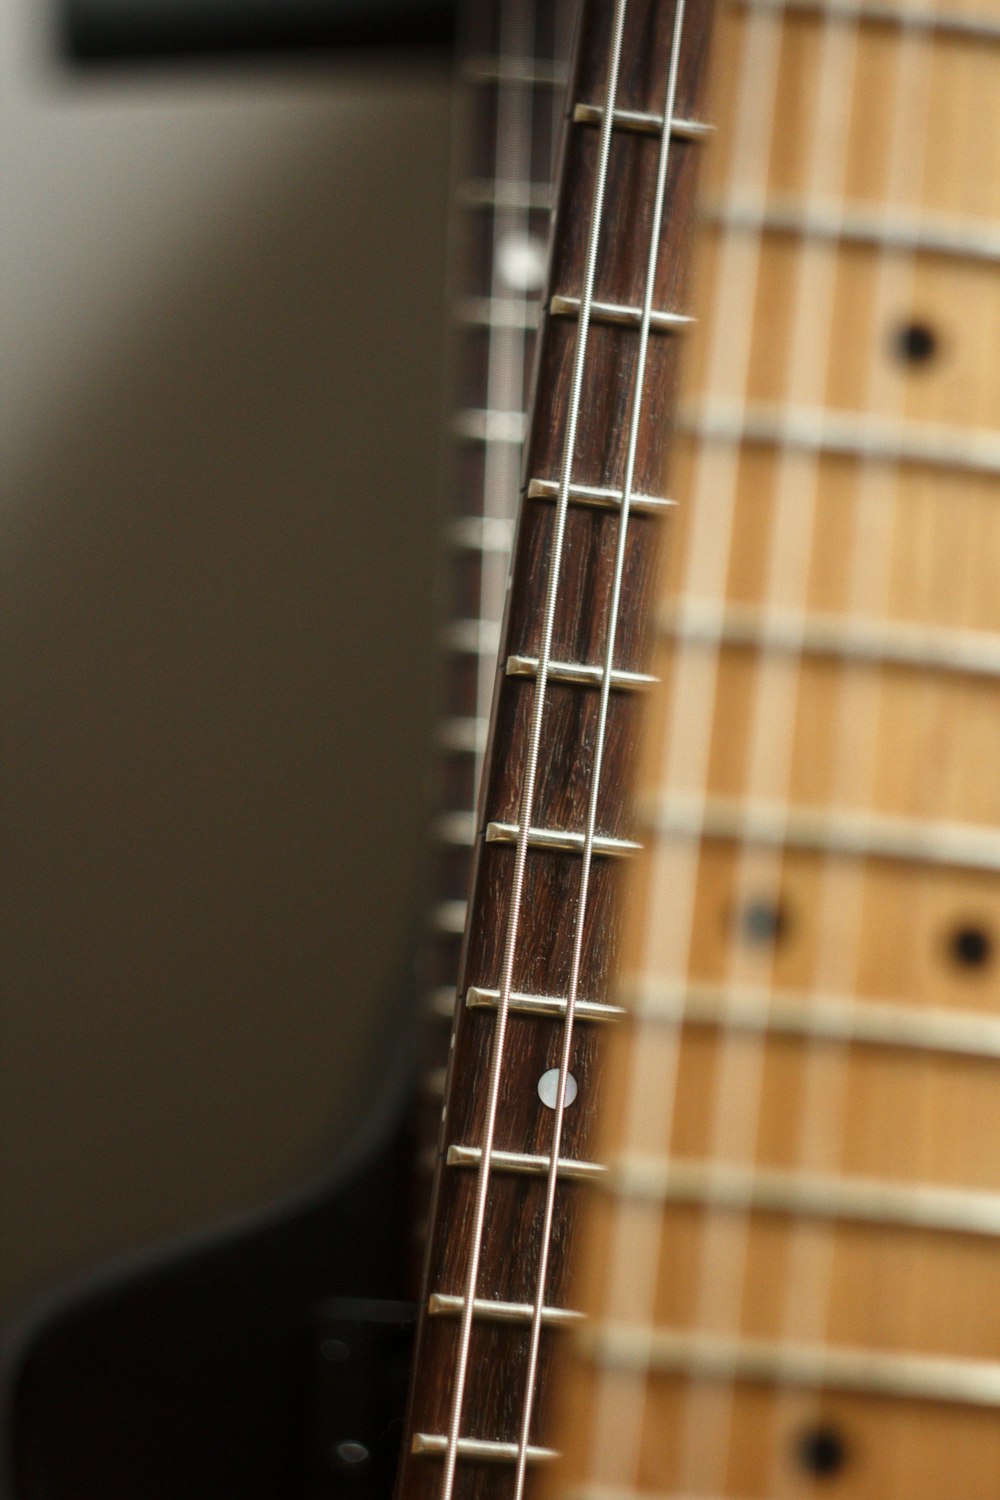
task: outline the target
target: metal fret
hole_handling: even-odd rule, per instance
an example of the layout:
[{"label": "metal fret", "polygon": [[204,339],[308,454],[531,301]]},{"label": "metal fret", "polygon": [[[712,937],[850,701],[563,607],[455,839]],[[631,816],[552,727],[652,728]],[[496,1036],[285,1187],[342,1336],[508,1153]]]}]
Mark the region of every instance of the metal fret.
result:
[{"label": "metal fret", "polygon": [[[545,828],[529,828],[527,841],[530,848],[562,852],[581,853],[585,846],[585,836],[583,832]],[[607,836],[595,835],[592,840],[592,851],[595,856],[622,858],[639,851],[643,845],[635,841]],[[487,843],[516,844],[520,833],[519,825],[494,821],[487,824],[485,839]]]},{"label": "metal fret", "polygon": [[[455,1449],[458,1458],[481,1461],[517,1463],[518,1458],[518,1444],[460,1437],[456,1440]],[[412,1451],[415,1455],[433,1457],[443,1456],[448,1452],[448,1436],[416,1433],[412,1441]],[[544,1447],[530,1446],[525,1450],[529,1463],[544,1462],[558,1457],[557,1451]]]},{"label": "metal fret", "polygon": [[[612,124],[614,130],[629,130],[644,134],[661,135],[664,127],[664,115],[660,113],[617,108],[613,113]],[[711,134],[714,127],[708,124],[676,116],[671,122],[671,137],[677,140],[701,141]],[[581,102],[574,106],[572,118],[575,124],[600,125],[604,117],[604,107],[600,104]]]},{"label": "metal fret", "polygon": [[[540,1155],[494,1150],[490,1156],[491,1169],[531,1176],[548,1176],[552,1160],[549,1155]],[[560,1177],[569,1180],[595,1181],[603,1178],[608,1170],[603,1164],[562,1157],[557,1161],[557,1172]],[[448,1166],[461,1167],[478,1167],[482,1158],[482,1148],[462,1145],[453,1145],[448,1148],[446,1160]]]},{"label": "metal fret", "polygon": [[[552,681],[599,688],[604,678],[604,666],[599,664],[550,662],[548,677]],[[634,691],[647,689],[659,680],[649,674],[613,669],[611,679],[611,686],[613,690]],[[505,670],[508,676],[534,678],[538,669],[538,658],[530,656],[512,655],[507,658]]]},{"label": "metal fret", "polygon": [[734,230],[745,230],[756,235],[769,232],[858,244],[908,253],[925,253],[994,263],[1000,260],[1000,226],[990,222],[887,218],[877,213],[831,205],[778,200],[762,205],[729,201],[725,205],[711,204],[704,213],[709,222]]},{"label": "metal fret", "polygon": [[[473,1307],[473,1318],[483,1321],[519,1325],[530,1325],[534,1309],[532,1304],[490,1300],[485,1298],[476,1298]],[[430,1296],[428,1304],[429,1316],[459,1316],[465,1305],[463,1296],[435,1293]],[[545,1306],[542,1311],[542,1323],[548,1326],[564,1326],[579,1322],[584,1316],[581,1312],[555,1307]]]},{"label": "metal fret", "polygon": [[506,554],[510,551],[513,535],[513,522],[505,518],[486,516],[464,516],[452,522],[447,531],[447,537],[453,546],[465,550]]},{"label": "metal fret", "polygon": [[[620,488],[584,485],[575,483],[568,486],[568,496],[571,503],[615,510],[620,510],[624,494]],[[659,514],[675,505],[672,499],[642,494],[632,494],[630,498],[630,512],[635,513]],[[559,500],[559,481],[533,478],[528,482],[527,499]]]},{"label": "metal fret", "polygon": [[482,54],[471,56],[464,61],[461,68],[461,76],[470,82],[491,84],[500,83],[523,84],[532,87],[564,88],[568,81],[567,68],[557,62],[535,57],[507,57]]},{"label": "metal fret", "polygon": [[458,716],[447,720],[439,727],[437,739],[441,749],[474,753],[481,753],[485,747],[488,736],[488,722],[487,718]]},{"label": "metal fret", "polygon": [[904,30],[931,32],[992,42],[1000,41],[1000,25],[988,16],[936,11],[922,7],[888,5],[877,3],[858,4],[851,0],[729,0],[732,4],[752,9],[818,16],[825,20],[836,20],[852,25],[865,22],[877,25],[893,24]]},{"label": "metal fret", "polygon": [[452,423],[454,434],[460,438],[475,441],[497,442],[521,445],[525,435],[525,416],[519,411],[486,410],[479,408],[470,408],[457,413]]},{"label": "metal fret", "polygon": [[[509,1008],[512,1013],[558,1018],[566,1017],[567,1003],[565,997],[526,994],[514,991],[510,996]],[[578,999],[574,1007],[574,1020],[602,1022],[617,1020],[627,1014],[622,1006]],[[496,1009],[499,999],[499,990],[472,986],[466,991],[465,1004],[470,1009]]]},{"label": "metal fret", "polygon": [[504,208],[526,211],[549,211],[552,207],[553,194],[550,184],[537,182],[484,179],[471,179],[460,185],[457,194],[458,202],[466,207],[481,208]]},{"label": "metal fret", "polygon": [[428,997],[428,1010],[431,1015],[443,1019],[452,1020],[456,1007],[456,989],[452,984],[438,987],[431,991]]},{"label": "metal fret", "polygon": [[496,658],[500,644],[500,626],[498,622],[480,618],[452,620],[442,631],[442,643],[446,649],[466,654],[481,655],[491,658]]},{"label": "metal fret", "polygon": [[438,841],[463,847],[471,846],[474,840],[476,831],[476,814],[474,810],[453,810],[440,815],[435,826]]},{"label": "metal fret", "polygon": [[787,408],[765,403],[730,406],[721,402],[704,405],[680,414],[678,428],[708,440],[778,445],[810,452],[836,454],[889,463],[908,463],[995,475],[1000,474],[1000,435],[995,431],[913,421],[890,422],[857,413],[805,408]]},{"label": "metal fret", "polygon": [[982,632],[949,629],[892,621],[879,621],[829,614],[758,610],[724,602],[719,605],[686,600],[659,618],[660,633],[686,643],[745,647],[797,654],[814,654],[867,663],[905,666],[991,677],[1000,677],[1000,636]]},{"label": "metal fret", "polygon": [[467,911],[467,902],[463,900],[447,900],[436,905],[431,912],[431,927],[437,932],[446,935],[463,935],[465,930]]},{"label": "metal fret", "polygon": [[1000,1193],[858,1178],[842,1178],[755,1166],[742,1167],[722,1162],[625,1158],[610,1164],[609,1184],[624,1196],[664,1203],[689,1203],[718,1209],[772,1213],[852,1221],[884,1226],[996,1237],[1000,1234]]},{"label": "metal fret", "polygon": [[813,1389],[827,1389],[877,1396],[1000,1407],[1000,1362],[889,1353],[865,1349],[787,1344],[761,1339],[725,1337],[606,1324],[583,1329],[578,1336],[592,1357],[615,1368],[724,1381],[739,1381]]},{"label": "metal fret", "polygon": [[995,872],[1000,871],[1000,829],[949,822],[925,821],[839,809],[824,810],[733,799],[693,799],[677,797],[666,799],[653,816],[653,826],[664,835],[715,838],[854,857],[909,861]]},{"label": "metal fret", "polygon": [[630,1007],[641,1019],[652,1023],[704,1025],[846,1043],[922,1050],[987,1058],[1000,1058],[1000,1017],[966,1011],[957,1012],[869,999],[847,999],[834,996],[778,993],[761,988],[733,988],[696,982],[687,986],[666,986],[653,981],[636,986],[629,992]]},{"label": "metal fret", "polygon": [[[591,305],[590,320],[640,329],[643,323],[643,308],[615,303],[594,301]],[[668,333],[687,328],[696,321],[692,316],[668,310],[654,310],[649,315],[648,326],[651,331]],[[550,300],[549,311],[552,316],[579,317],[580,299],[574,296],[553,295]]]},{"label": "metal fret", "polygon": [[466,297],[459,302],[454,311],[454,320],[462,326],[509,329],[524,332],[533,332],[537,327],[542,306],[537,298],[531,300],[505,297]]}]

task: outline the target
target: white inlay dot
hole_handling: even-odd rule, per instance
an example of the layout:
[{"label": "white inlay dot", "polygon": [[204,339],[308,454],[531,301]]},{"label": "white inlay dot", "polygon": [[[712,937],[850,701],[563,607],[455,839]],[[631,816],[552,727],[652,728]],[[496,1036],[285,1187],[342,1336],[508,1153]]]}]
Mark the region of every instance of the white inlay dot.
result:
[{"label": "white inlay dot", "polygon": [[[560,1073],[559,1068],[552,1068],[543,1073],[539,1079],[537,1088],[539,1097],[544,1105],[553,1110],[556,1106]],[[578,1086],[574,1076],[570,1073],[566,1077],[565,1106],[570,1106],[577,1096]]]},{"label": "white inlay dot", "polygon": [[497,270],[509,288],[525,292],[539,291],[544,283],[547,259],[547,248],[544,242],[537,237],[520,231],[512,231],[503,235],[497,246],[496,253]]}]

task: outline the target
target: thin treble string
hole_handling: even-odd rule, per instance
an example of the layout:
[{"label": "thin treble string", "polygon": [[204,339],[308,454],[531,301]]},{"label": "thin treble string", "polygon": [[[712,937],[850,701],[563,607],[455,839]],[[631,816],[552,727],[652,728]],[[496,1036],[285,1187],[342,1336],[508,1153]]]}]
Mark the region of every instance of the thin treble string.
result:
[{"label": "thin treble string", "polygon": [[[512,234],[527,239],[531,211],[498,191],[493,213],[487,343],[486,422],[482,507],[483,517],[492,522],[512,522],[512,511],[519,488],[521,447],[503,434],[490,437],[491,413],[523,413],[525,404],[524,373],[528,301],[525,288],[503,278],[501,267],[501,246]],[[494,182],[499,190],[507,182],[526,183],[531,177],[534,120],[530,85],[505,76],[506,61],[530,57],[534,52],[535,8],[531,0],[507,0],[501,9],[494,145]],[[475,701],[478,726],[488,721],[496,675],[495,634],[500,629],[510,552],[499,550],[484,534],[480,559]],[[477,796],[485,762],[485,738],[476,732],[472,795]],[[495,326],[494,313],[502,296],[512,316],[499,328]]]},{"label": "thin treble string", "polygon": [[[788,816],[802,647],[801,629],[785,653],[760,652],[755,667],[749,717],[749,746],[741,794],[749,802],[760,796],[772,801],[779,817]],[[803,621],[815,527],[818,480],[816,457],[777,448],[767,571],[761,602],[762,630],[778,611],[790,609]],[[768,1046],[766,1027],[748,1034],[724,1026],[719,1035],[707,1160],[754,1168]],[[837,264],[827,245],[799,250],[789,291],[791,347],[784,383],[787,396],[820,405],[825,392],[830,351]],[[809,125],[804,192],[808,201],[825,185],[842,197],[847,141],[843,128],[845,97],[849,103],[854,87],[854,52],[850,32],[828,18],[821,34],[815,103]],[[696,1326],[727,1334],[738,1332],[747,1273],[751,1212],[749,1203],[742,1210],[707,1207],[699,1244]],[[739,916],[753,901],[776,911],[782,872],[782,849],[736,843],[732,903],[737,927],[728,948],[725,981],[731,992],[750,981],[765,987],[773,981],[774,945],[757,951],[740,942]],[[681,1467],[699,1466],[699,1483],[722,1484],[723,1445],[706,1445],[698,1414],[711,1419],[717,1437],[721,1424],[730,1427],[734,1389],[731,1385],[689,1407]],[[719,1471],[712,1482],[704,1471],[713,1454]]]},{"label": "thin treble string", "polygon": [[533,1307],[521,1426],[519,1434],[515,1500],[522,1500],[547,1278],[576,1006],[589,901],[594,841],[605,751],[612,676],[620,614],[626,548],[644,394],[650,328],[661,239],[685,11],[684,0],[677,0],[663,110],[663,126],[659,154],[628,436],[598,712],[598,719],[583,844],[579,900],[574,920],[574,932],[546,1188],[540,1256]]},{"label": "thin treble string", "polygon": [[[636,1337],[635,1376],[628,1384],[598,1365],[588,1470],[603,1476],[616,1473],[623,1462],[633,1465],[627,1483],[637,1488],[663,1227],[636,1229],[631,1217],[619,1211],[614,1217],[604,1290],[610,1320],[623,1317]],[[648,917],[631,990],[638,1020],[659,986],[650,977],[667,962],[670,983],[679,986],[688,965],[694,921],[694,893],[699,843],[655,839],[649,859]],[[776,118],[760,110],[759,99],[773,97],[781,33],[774,13],[752,10],[746,17],[738,58],[730,161],[722,198],[754,189],[762,195]],[[733,529],[738,449],[731,443],[719,446],[695,468],[690,487],[690,528],[681,594],[682,616],[702,598],[719,598],[728,572]],[[708,384],[732,389],[738,404],[745,399],[750,355],[750,324],[747,296],[756,287],[761,238],[725,234],[714,279],[714,301],[705,318]],[[700,788],[704,798],[719,652],[697,661],[690,651],[675,654],[661,785]],[[631,1075],[622,1135],[625,1151],[641,1140],[668,1140],[677,1097],[677,1031],[668,1051],[646,1033],[644,1046],[633,1039],[630,1048]],[[646,1340],[644,1360],[639,1358],[643,1331]]]},{"label": "thin treble string", "polygon": [[616,0],[605,111],[600,133],[597,166],[563,454],[534,697],[531,734],[526,759],[500,987],[489,1076],[485,1118],[459,1337],[442,1487],[442,1500],[452,1498],[486,1209],[523,894],[555,620],[560,573],[593,296],[621,54],[627,0]]},{"label": "thin treble string", "polygon": [[[820,959],[815,985],[820,993],[842,993],[857,1001],[860,968],[861,914],[866,874],[861,860],[844,867],[829,854],[824,859],[818,906],[817,949]],[[846,602],[849,618],[861,610],[873,614],[873,600],[886,608],[892,537],[899,501],[889,473],[862,460]],[[927,139],[928,52],[913,31],[902,34],[891,118],[889,164],[883,204],[883,219],[890,224],[895,202],[919,187]],[[842,1160],[846,1128],[845,1102],[849,1053],[845,1045],[811,1043],[807,1050],[803,1096],[813,1104],[803,1115],[795,1161],[800,1166],[830,1168]],[[848,805],[864,786],[868,805],[873,797],[878,706],[881,695],[881,677],[868,673],[844,684],[840,690],[834,734],[832,806]],[[789,1276],[782,1314],[784,1328],[808,1329],[817,1343],[827,1336],[835,1226],[825,1223],[807,1237],[797,1224],[793,1237]],[[879,248],[871,326],[882,329],[891,308],[909,304],[916,266],[914,254]],[[876,339],[871,348],[863,409],[898,409],[882,346]]]}]

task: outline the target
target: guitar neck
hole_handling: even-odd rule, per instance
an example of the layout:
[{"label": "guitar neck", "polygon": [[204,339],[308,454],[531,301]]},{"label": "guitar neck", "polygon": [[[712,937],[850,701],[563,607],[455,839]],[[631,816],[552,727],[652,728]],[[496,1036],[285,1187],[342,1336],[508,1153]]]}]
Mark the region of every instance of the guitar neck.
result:
[{"label": "guitar neck", "polygon": [[460,92],[456,112],[453,211],[453,384],[461,404],[452,421],[451,512],[445,534],[442,720],[439,729],[432,882],[435,890],[420,964],[426,988],[426,1019],[421,1036],[423,1072],[418,1125],[419,1237],[423,1244],[439,1130],[476,825],[475,799],[482,778],[519,487],[526,404],[548,256],[554,157],[564,118],[568,63],[579,0],[468,0],[459,13]]},{"label": "guitar neck", "polygon": [[[632,844],[628,786],[649,641],[644,621],[660,523],[671,506],[659,480],[688,288],[681,254],[703,134],[699,92],[705,39],[704,8],[645,0],[627,6],[593,3],[584,8],[570,90],[570,119],[558,184],[550,278],[542,324],[511,581],[479,809],[475,857],[431,1226],[427,1274],[401,1480],[403,1496],[520,1494],[546,1449],[545,1380],[554,1337],[576,1314],[566,1252],[582,1195],[602,1170],[592,1151],[603,1035],[618,1012],[606,999],[617,943],[616,895]],[[507,430],[501,408],[464,420],[467,433]]]},{"label": "guitar neck", "polygon": [[574,1361],[566,1429],[578,1439],[555,1494],[810,1495],[821,1480],[843,1497],[995,1497],[1000,1466],[1000,1164],[995,1123],[1000,1076],[997,957],[1000,928],[1000,643],[997,389],[1000,384],[1000,176],[1000,11],[751,2],[725,6],[718,25],[718,122],[698,252],[699,316],[682,403],[683,440],[674,467],[679,533],[659,608],[655,705],[641,779],[644,824],[624,964],[631,1023],[620,1031],[607,1151],[612,1189],[596,1215],[587,1304],[595,1316]]}]

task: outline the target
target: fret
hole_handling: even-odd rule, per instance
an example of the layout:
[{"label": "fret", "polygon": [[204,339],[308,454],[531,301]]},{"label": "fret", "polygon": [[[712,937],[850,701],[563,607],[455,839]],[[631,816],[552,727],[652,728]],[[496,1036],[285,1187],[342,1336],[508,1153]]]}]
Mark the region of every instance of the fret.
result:
[{"label": "fret", "polygon": [[453,1018],[456,1007],[456,988],[452,985],[442,985],[431,990],[428,994],[427,1008],[430,1015],[439,1018],[449,1020]]},{"label": "fret", "polygon": [[938,10],[921,6],[881,4],[876,0],[859,4],[853,0],[727,0],[736,8],[816,17],[852,25],[895,26],[902,31],[932,33],[993,43],[1000,41],[1000,24],[987,15]]},{"label": "fret", "polygon": [[565,87],[568,81],[568,72],[565,66],[558,62],[539,57],[505,57],[493,55],[481,54],[471,56],[464,60],[461,69],[461,76],[468,81],[475,83],[498,84],[521,84],[531,87],[560,89]]},{"label": "fret", "polygon": [[525,211],[539,210],[548,211],[552,206],[552,189],[548,183],[478,179],[471,179],[460,186],[457,195],[458,203],[471,208],[509,209]]},{"label": "fret", "polygon": [[475,810],[452,810],[441,815],[436,821],[435,830],[437,838],[442,842],[465,848],[469,846],[475,838],[477,818]]},{"label": "fret", "polygon": [[685,986],[668,986],[649,981],[630,991],[630,1007],[643,1022],[717,1027],[827,1041],[916,1050],[986,1058],[1000,1058],[1000,1018],[968,1011],[958,1012],[869,999],[847,999],[819,994],[798,995],[745,986],[731,987],[693,982]]},{"label": "fret", "polygon": [[[528,994],[514,991],[509,998],[509,1009],[516,1014],[561,1018],[565,1017],[568,1003],[564,997]],[[613,1004],[577,999],[574,1008],[574,1018],[579,1021],[607,1022],[620,1019],[625,1013],[624,1007]],[[465,1004],[469,1009],[488,1009],[495,1010],[499,1002],[499,990],[474,986],[470,986],[466,993]]]},{"label": "fret", "polygon": [[[534,1311],[533,1304],[476,1298],[474,1305],[474,1319],[481,1321],[517,1325],[530,1325]],[[429,1297],[428,1310],[430,1316],[460,1316],[465,1304],[463,1296],[435,1293]],[[580,1322],[583,1316],[579,1311],[547,1306],[542,1309],[542,1321],[544,1326],[565,1326]]]},{"label": "fret", "polygon": [[604,1324],[582,1330],[578,1337],[591,1357],[613,1368],[718,1381],[738,1381],[906,1399],[1000,1408],[1000,1362],[886,1353],[827,1345],[812,1346],[748,1338],[733,1338]]},{"label": "fret", "polygon": [[889,422],[859,413],[776,406],[751,402],[735,408],[718,401],[680,414],[678,428],[712,442],[772,445],[821,454],[829,453],[891,464],[900,463],[959,470],[1000,476],[1000,433],[924,422]]},{"label": "fret", "polygon": [[[604,667],[599,664],[549,662],[549,681],[589,687],[600,687],[604,677]],[[644,673],[613,669],[611,683],[612,689],[618,691],[639,691],[651,687],[657,680],[654,676]],[[509,655],[506,662],[505,671],[508,677],[535,678],[538,670],[538,657],[519,655]]]},{"label": "fret", "polygon": [[[638,329],[643,326],[644,313],[641,307],[594,300],[590,305],[590,318],[593,323],[605,323]],[[648,326],[651,331],[669,333],[688,328],[695,320],[692,316],[668,310],[652,310],[649,315]],[[555,295],[550,298],[549,311],[552,316],[579,318],[581,304],[580,297]]]},{"label": "fret", "polygon": [[909,1185],[861,1178],[842,1178],[756,1166],[743,1168],[716,1161],[665,1160],[624,1157],[609,1164],[609,1186],[621,1195],[641,1201],[694,1204],[717,1210],[753,1211],[868,1223],[882,1226],[997,1237],[1000,1233],[1000,1193],[946,1188],[928,1184]]},{"label": "fret", "polygon": [[463,900],[447,900],[437,904],[431,911],[431,927],[440,934],[462,936],[465,930],[467,910],[467,903]]},{"label": "fret", "polygon": [[[616,108],[613,115],[613,130],[629,130],[648,135],[661,135],[664,127],[664,117],[662,113]],[[676,117],[671,122],[671,134],[674,139],[699,142],[711,134],[713,126],[698,121]],[[604,107],[599,103],[579,102],[574,106],[572,118],[575,123],[599,126],[604,119]]]},{"label": "fret", "polygon": [[445,720],[438,730],[438,743],[442,749],[475,754],[481,754],[485,748],[488,736],[488,720],[484,718],[458,716]]},{"label": "fret", "polygon": [[500,627],[498,622],[480,618],[452,620],[442,631],[441,640],[444,648],[460,653],[485,656],[491,659],[496,659],[500,642]]},{"label": "fret", "polygon": [[[497,1171],[534,1177],[547,1176],[551,1168],[551,1156],[542,1154],[520,1153],[494,1149],[490,1155],[491,1168]],[[603,1164],[560,1156],[557,1163],[557,1173],[560,1178],[572,1181],[597,1181],[607,1175],[607,1168]],[[457,1144],[453,1144],[448,1149],[446,1160],[448,1167],[475,1168],[481,1164],[482,1148]]]},{"label": "fret", "polygon": [[470,297],[463,298],[457,305],[453,314],[454,321],[465,327],[514,330],[527,333],[536,330],[540,309],[538,299],[525,299],[506,297]]},{"label": "fret", "polygon": [[743,647],[785,653],[834,657],[843,661],[911,667],[930,672],[950,672],[993,678],[1000,676],[1000,636],[987,633],[818,613],[755,610],[728,603],[719,606],[688,600],[661,612],[658,624],[661,635],[687,644]]},{"label": "fret", "polygon": [[[585,846],[585,833],[569,830],[546,828],[530,828],[528,835],[528,847],[556,852],[583,853]],[[592,841],[593,855],[614,858],[624,858],[640,850],[642,845],[632,840],[600,835],[595,835]],[[485,839],[488,844],[516,844],[520,834],[519,824],[492,821],[487,824]]]},{"label": "fret", "polygon": [[651,825],[660,835],[730,840],[851,857],[906,861],[1000,873],[1000,829],[947,822],[925,821],[844,810],[795,807],[764,802],[672,797],[665,799],[652,815]]},{"label": "fret", "polygon": [[509,555],[513,534],[513,522],[506,518],[487,516],[466,516],[457,519],[448,527],[447,536],[452,545],[463,550],[501,553],[504,557]]},{"label": "fret", "polygon": [[[517,1463],[519,1452],[518,1443],[459,1437],[456,1446],[459,1459],[504,1463]],[[412,1453],[421,1456],[436,1457],[446,1455],[449,1439],[444,1435],[416,1433],[412,1441]],[[534,1464],[550,1461],[558,1456],[555,1450],[530,1444],[526,1450],[528,1462]]]},{"label": "fret", "polygon": [[[624,494],[620,488],[585,485],[573,482],[568,488],[568,498],[571,503],[612,510],[621,509]],[[630,498],[630,508],[636,514],[658,514],[671,508],[675,503],[668,498],[634,493]],[[534,478],[528,482],[527,499],[558,500],[560,487],[558,480]]]},{"label": "fret", "polygon": [[455,415],[452,425],[453,432],[457,437],[473,441],[514,444],[520,446],[523,441],[525,421],[523,412],[517,411],[489,410],[478,408],[469,408]]},{"label": "fret", "polygon": [[874,247],[881,250],[931,255],[992,263],[1000,262],[1000,225],[975,221],[952,222],[934,217],[907,219],[851,207],[773,200],[763,205],[729,200],[725,205],[711,204],[705,209],[705,220],[728,230],[792,235],[810,239]]}]

